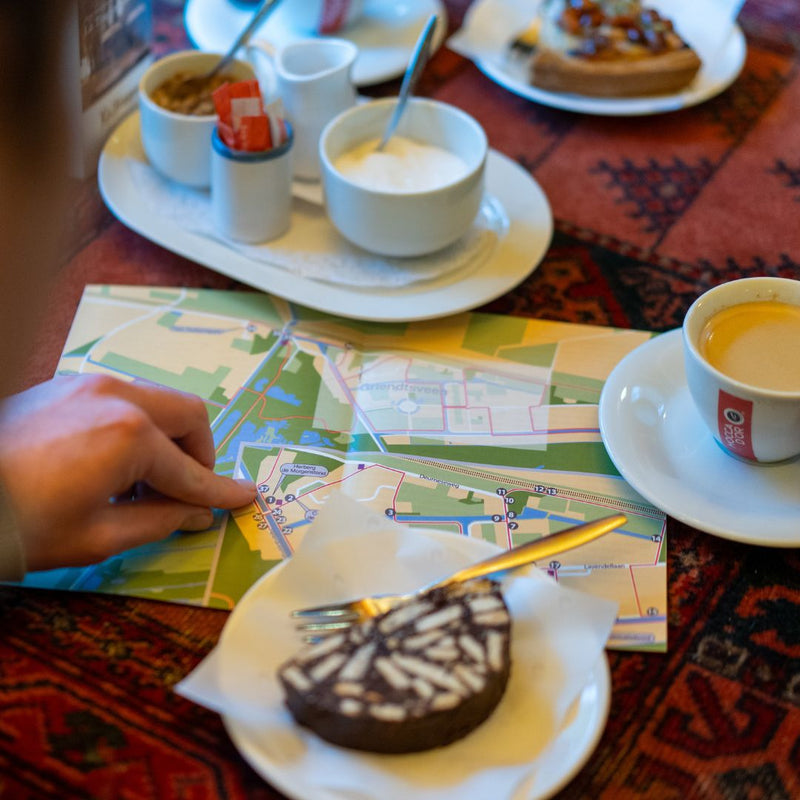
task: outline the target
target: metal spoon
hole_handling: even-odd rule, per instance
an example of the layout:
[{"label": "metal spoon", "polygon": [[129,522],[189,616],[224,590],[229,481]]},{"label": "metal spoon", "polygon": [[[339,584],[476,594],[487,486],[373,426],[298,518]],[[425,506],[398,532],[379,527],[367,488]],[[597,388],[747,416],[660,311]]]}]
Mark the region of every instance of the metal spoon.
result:
[{"label": "metal spoon", "polygon": [[395,131],[405,108],[408,99],[417,83],[428,60],[432,41],[439,17],[435,14],[430,17],[417,41],[402,82],[397,103],[380,142],[375,150],[381,151]]},{"label": "metal spoon", "polygon": [[242,31],[224,56],[215,65],[210,71],[203,75],[189,77],[182,83],[182,88],[189,89],[199,89],[203,86],[233,61],[238,50],[248,42],[255,30],[275,9],[282,0],[264,0],[247,25]]}]

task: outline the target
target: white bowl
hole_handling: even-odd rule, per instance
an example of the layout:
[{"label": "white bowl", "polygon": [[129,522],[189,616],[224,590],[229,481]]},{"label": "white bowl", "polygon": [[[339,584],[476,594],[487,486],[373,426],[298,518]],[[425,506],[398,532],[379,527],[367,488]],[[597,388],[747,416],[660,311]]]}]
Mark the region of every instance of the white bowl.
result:
[{"label": "white bowl", "polygon": [[[218,54],[190,50],[173,53],[158,60],[142,75],[138,91],[141,141],[150,164],[164,176],[179,183],[204,189],[210,185],[211,137],[217,121],[216,114],[204,115],[191,115],[173,112],[156,104],[151,97],[153,91],[165,81],[181,71],[189,75],[203,75],[216,65],[222,57]],[[246,62],[235,60],[224,70],[237,80],[246,80],[255,78],[253,67]]]},{"label": "white bowl", "polygon": [[327,214],[333,224],[345,238],[368,251],[387,256],[417,256],[434,252],[453,243],[466,233],[474,221],[482,201],[488,144],[485,132],[475,119],[456,107],[442,102],[421,98],[410,98],[395,135],[442,148],[460,157],[467,165],[466,174],[435,188],[422,191],[376,190],[359,184],[342,174],[334,165],[339,157],[366,141],[381,137],[397,101],[393,97],[360,105],[343,112],[328,123],[320,136],[320,156],[323,190]]}]

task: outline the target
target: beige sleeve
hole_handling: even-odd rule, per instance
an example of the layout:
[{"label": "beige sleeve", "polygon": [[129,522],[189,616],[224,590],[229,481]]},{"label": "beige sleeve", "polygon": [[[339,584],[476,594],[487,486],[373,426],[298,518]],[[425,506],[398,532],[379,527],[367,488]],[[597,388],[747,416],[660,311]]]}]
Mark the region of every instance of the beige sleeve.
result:
[{"label": "beige sleeve", "polygon": [[4,486],[0,482],[0,581],[17,581],[22,579],[26,572],[25,558],[15,518],[6,494]]}]

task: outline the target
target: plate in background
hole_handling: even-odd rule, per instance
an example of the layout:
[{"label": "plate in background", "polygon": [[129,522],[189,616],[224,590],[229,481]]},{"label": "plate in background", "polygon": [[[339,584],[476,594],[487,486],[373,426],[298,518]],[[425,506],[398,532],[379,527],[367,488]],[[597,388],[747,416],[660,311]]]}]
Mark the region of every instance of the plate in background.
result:
[{"label": "plate in background", "polygon": [[[363,17],[356,23],[335,35],[353,42],[360,50],[353,67],[352,78],[355,85],[360,87],[381,83],[398,77],[404,73],[417,39],[431,14],[438,14],[439,20],[433,44],[434,50],[442,44],[447,27],[447,12],[440,0],[404,0],[400,2],[386,2],[382,0],[365,0]],[[184,17],[187,34],[197,48],[225,53],[252,16],[253,11],[236,5],[229,0],[187,0]],[[289,27],[279,8],[256,30],[255,37],[264,39],[277,46],[310,36]]]},{"label": "plate in background", "polygon": [[588,114],[608,116],[639,116],[668,112],[690,107],[706,101],[728,88],[738,76],[744,64],[747,50],[745,38],[738,25],[734,25],[730,35],[718,55],[705,54],[702,41],[695,44],[696,50],[704,62],[694,81],[685,89],[677,93],[644,97],[622,98],[597,98],[568,93],[551,92],[530,85],[526,77],[527,66],[522,61],[478,60],[476,64],[480,70],[497,83],[512,92],[535,102],[555,108]]}]

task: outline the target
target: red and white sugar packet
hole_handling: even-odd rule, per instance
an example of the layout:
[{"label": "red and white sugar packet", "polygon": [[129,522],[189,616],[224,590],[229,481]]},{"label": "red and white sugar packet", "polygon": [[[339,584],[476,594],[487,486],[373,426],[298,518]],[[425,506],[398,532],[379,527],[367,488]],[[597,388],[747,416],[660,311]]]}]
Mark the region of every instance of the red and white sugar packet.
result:
[{"label": "red and white sugar packet", "polygon": [[265,111],[271,127],[272,140],[277,147],[288,139],[288,131],[283,103],[281,98],[277,98],[265,106]]},{"label": "red and white sugar packet", "polygon": [[269,150],[285,142],[287,137],[287,129],[281,101],[276,100],[265,107],[257,80],[253,79],[232,83],[225,83],[212,94],[218,119],[217,125],[220,137],[227,146],[234,150],[255,152]]},{"label": "red and white sugar packet", "polygon": [[346,24],[350,10],[352,0],[323,0],[318,28],[320,34],[334,34]]}]

